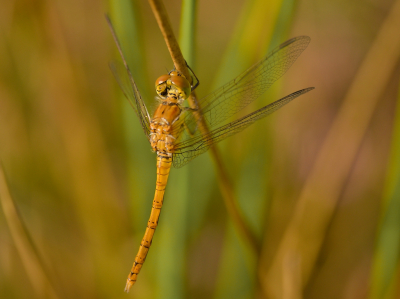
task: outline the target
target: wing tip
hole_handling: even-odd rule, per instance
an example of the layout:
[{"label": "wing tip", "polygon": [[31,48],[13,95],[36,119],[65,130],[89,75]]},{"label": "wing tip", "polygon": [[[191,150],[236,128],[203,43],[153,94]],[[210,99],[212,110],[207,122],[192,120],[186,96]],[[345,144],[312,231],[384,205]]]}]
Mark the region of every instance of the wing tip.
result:
[{"label": "wing tip", "polygon": [[307,88],[306,88],[299,90],[298,91],[291,94],[292,95],[296,95],[296,97],[311,91],[315,89],[315,87],[309,87]]},{"label": "wing tip", "polygon": [[301,41],[306,44],[307,47],[310,42],[311,42],[311,38],[310,37],[306,35],[301,35],[303,36],[298,36],[290,39],[286,41],[279,46],[279,49],[286,47],[298,41]]}]

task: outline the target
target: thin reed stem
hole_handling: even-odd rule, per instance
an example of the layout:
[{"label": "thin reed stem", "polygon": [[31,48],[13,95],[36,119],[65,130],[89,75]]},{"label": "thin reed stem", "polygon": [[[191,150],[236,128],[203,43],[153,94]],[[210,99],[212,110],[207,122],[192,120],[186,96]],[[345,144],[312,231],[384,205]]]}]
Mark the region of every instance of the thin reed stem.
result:
[{"label": "thin reed stem", "polygon": [[[240,211],[234,194],[232,184],[227,172],[223,164],[220,153],[216,147],[213,145],[210,149],[211,155],[215,163],[219,185],[227,210],[236,228],[243,236],[246,239],[249,246],[258,257],[261,248],[260,247],[258,240]],[[183,56],[178,43],[172,30],[166,10],[161,0],[149,0],[149,2],[158,24],[163,35],[173,61],[175,68],[185,76],[188,80],[192,80],[191,76],[187,67],[186,62]],[[209,133],[209,129],[198,112],[194,112],[195,117],[199,120],[199,128],[203,134]],[[195,92],[194,91],[188,100],[191,107],[195,108],[199,106]]]}]

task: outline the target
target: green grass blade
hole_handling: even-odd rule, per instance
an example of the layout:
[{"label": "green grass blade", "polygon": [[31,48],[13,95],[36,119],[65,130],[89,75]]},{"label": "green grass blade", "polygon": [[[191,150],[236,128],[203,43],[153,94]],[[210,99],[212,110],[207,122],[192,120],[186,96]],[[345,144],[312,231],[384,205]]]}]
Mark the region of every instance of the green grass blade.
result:
[{"label": "green grass blade", "polygon": [[400,94],[399,92],[392,143],[391,154],[388,166],[388,173],[386,179],[386,185],[384,190],[382,214],[381,219],[381,223],[378,234],[372,274],[371,277],[371,284],[370,299],[378,299],[393,298],[394,287],[398,279],[396,274],[400,255],[400,163]]},{"label": "green grass blade", "polygon": [[196,23],[196,14],[197,0],[183,0],[182,3],[181,26],[180,27],[179,42],[182,52],[188,64],[193,68],[194,68],[195,59],[194,54],[195,43],[195,39],[196,31],[195,33]]}]

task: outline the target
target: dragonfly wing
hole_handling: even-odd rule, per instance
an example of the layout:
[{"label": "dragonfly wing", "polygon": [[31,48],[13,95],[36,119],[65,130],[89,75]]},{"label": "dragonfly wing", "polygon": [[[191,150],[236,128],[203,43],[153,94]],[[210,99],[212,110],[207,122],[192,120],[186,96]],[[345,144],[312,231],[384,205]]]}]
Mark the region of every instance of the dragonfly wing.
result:
[{"label": "dragonfly wing", "polygon": [[119,63],[113,62],[110,63],[110,67],[114,75],[124,94],[128,99],[131,105],[139,118],[142,127],[147,138],[149,139],[150,128],[150,116],[148,112],[147,108],[139,92],[130,70],[127,63],[123,53],[118,39],[110,19],[106,16],[107,21],[111,31],[113,37],[123,62],[123,65]]},{"label": "dragonfly wing", "polygon": [[125,96],[134,110],[139,119],[144,132],[149,139],[150,127],[149,129],[150,118],[146,107],[143,100],[133,79],[130,75],[125,67],[121,63],[113,60],[110,64],[110,68],[114,76]]},{"label": "dragonfly wing", "polygon": [[181,142],[176,145],[173,157],[173,163],[174,167],[178,168],[183,166],[199,155],[207,151],[210,146],[245,129],[256,121],[274,112],[294,99],[314,89],[314,87],[303,89],[295,92],[262,108],[239,119],[213,130],[205,135],[200,135],[189,140]]},{"label": "dragonfly wing", "polygon": [[[257,63],[237,77],[200,100],[198,109],[209,129],[211,129],[239,111],[259,97],[276,81],[287,71],[308,45],[310,41],[310,37],[306,36],[299,36],[289,40],[279,46]],[[184,120],[187,127],[196,127],[197,120],[192,113],[187,113]],[[202,133],[197,132],[198,136]]]}]

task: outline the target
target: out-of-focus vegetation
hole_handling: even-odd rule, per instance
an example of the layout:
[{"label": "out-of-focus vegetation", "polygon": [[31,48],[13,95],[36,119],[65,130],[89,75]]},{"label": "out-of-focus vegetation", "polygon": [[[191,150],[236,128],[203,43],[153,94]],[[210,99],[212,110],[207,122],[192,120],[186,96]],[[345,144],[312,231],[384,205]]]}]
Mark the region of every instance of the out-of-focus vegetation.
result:
[{"label": "out-of-focus vegetation", "polygon": [[[131,108],[122,95],[108,67],[108,62],[118,57],[104,14],[110,14],[139,89],[151,109],[155,106],[154,79],[174,67],[147,1],[10,1],[3,3],[0,15],[0,158],[7,185],[0,174],[0,298],[305,298],[310,299],[363,298],[380,299],[399,298],[400,206],[399,99],[400,1],[306,1],[282,0],[198,1],[195,12],[196,28],[191,66],[202,83],[196,91],[199,98],[226,82],[258,60],[271,48],[293,36],[309,35],[313,41],[284,77],[265,95],[245,110],[249,112],[298,89],[315,86],[316,90],[298,99],[272,116],[218,145],[242,211],[262,244],[261,257],[256,257],[233,227],[224,207],[210,158],[206,153],[181,169],[172,170],[159,225],[150,252],[136,283],[129,294],[123,293],[124,284],[146,226],[155,187],[155,158]],[[177,35],[180,31],[182,1],[165,1],[171,22]],[[18,212],[13,209],[11,197]]]}]

